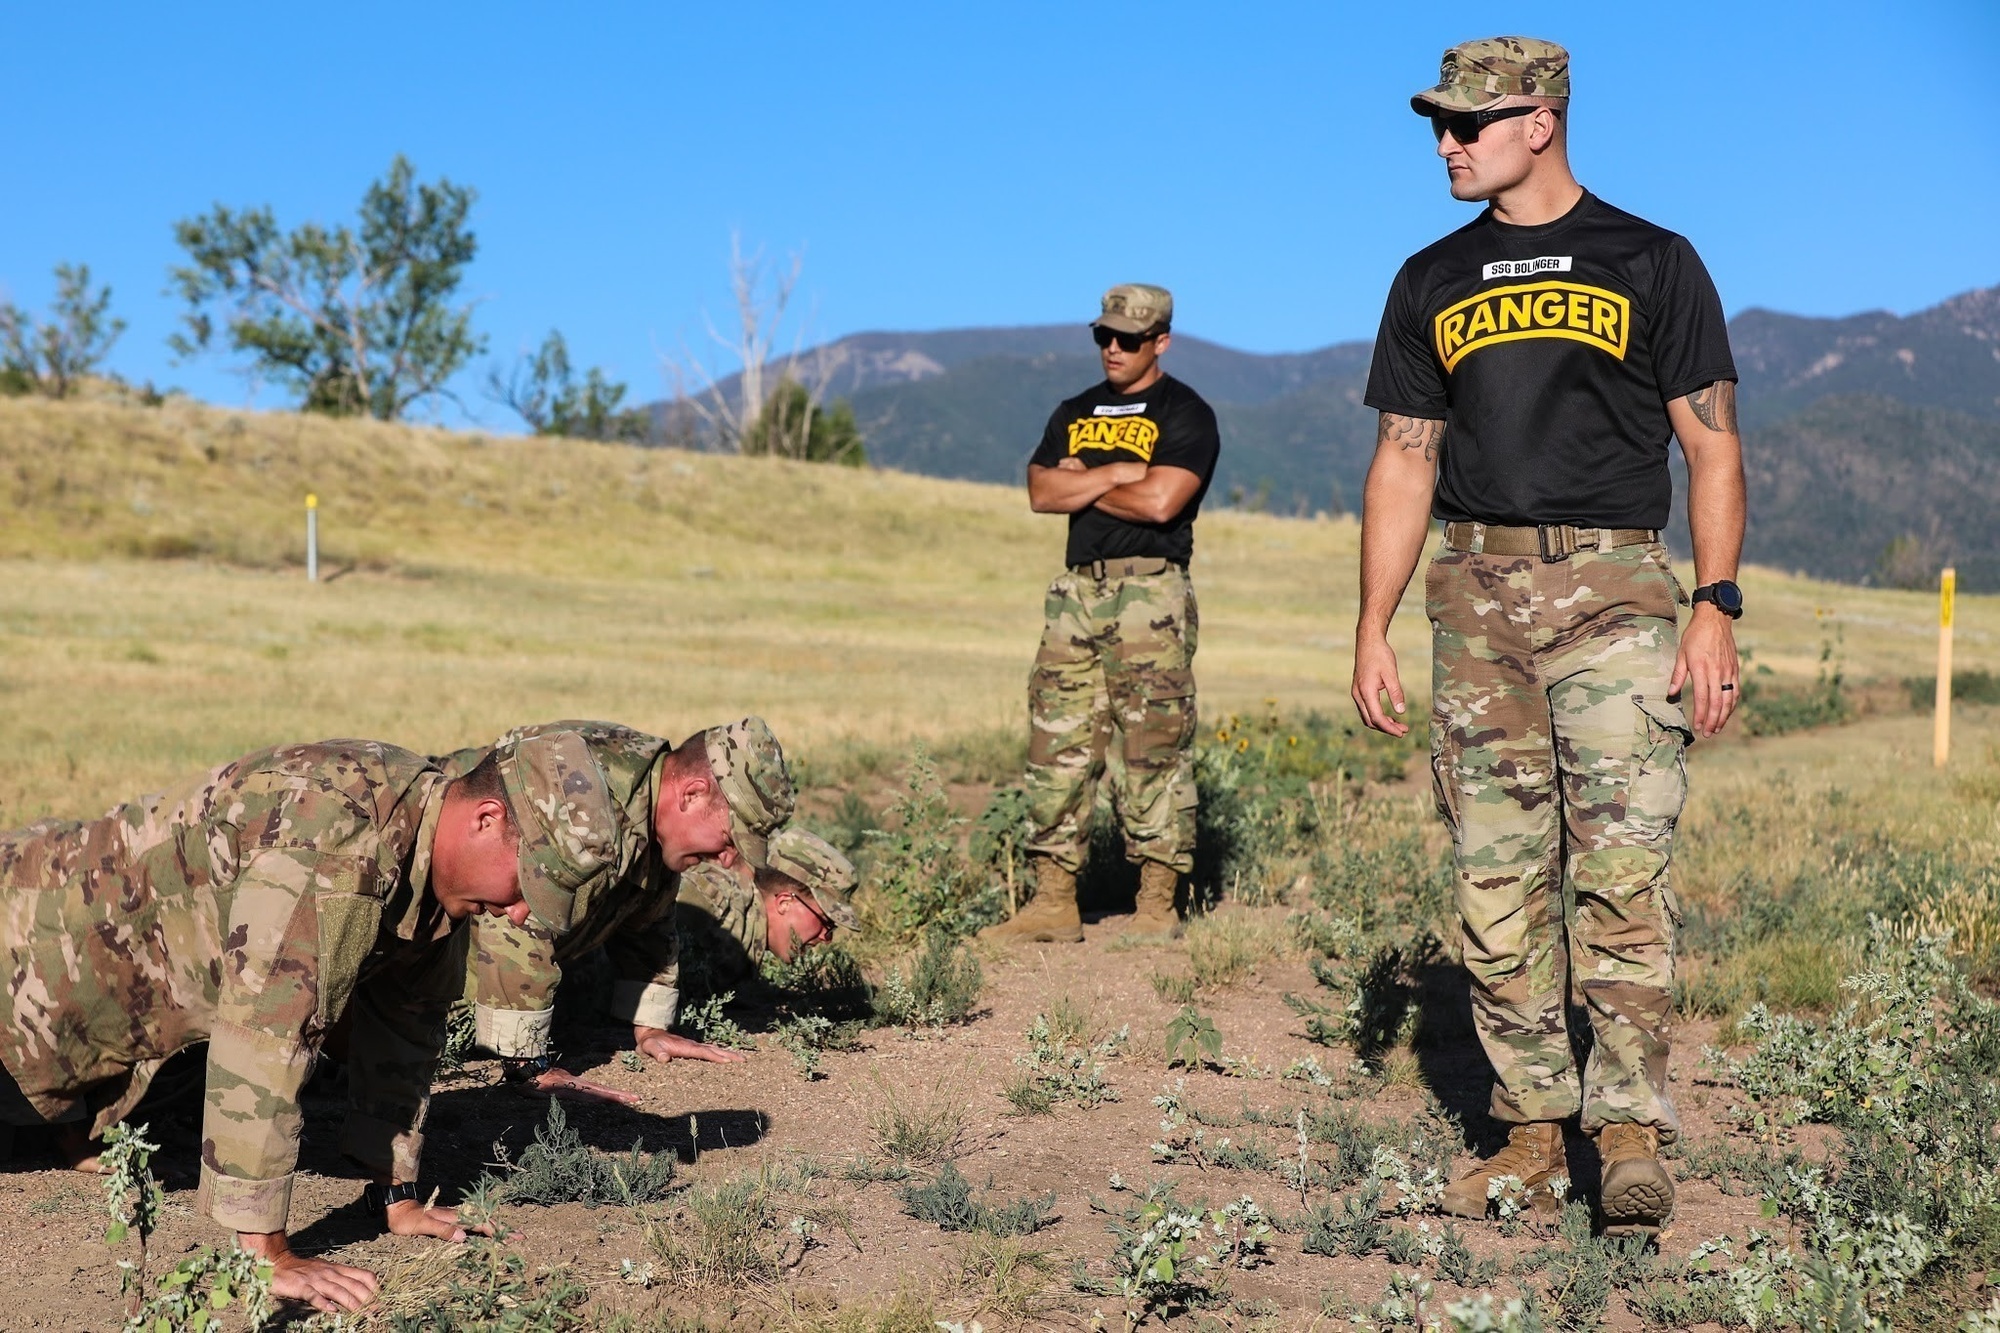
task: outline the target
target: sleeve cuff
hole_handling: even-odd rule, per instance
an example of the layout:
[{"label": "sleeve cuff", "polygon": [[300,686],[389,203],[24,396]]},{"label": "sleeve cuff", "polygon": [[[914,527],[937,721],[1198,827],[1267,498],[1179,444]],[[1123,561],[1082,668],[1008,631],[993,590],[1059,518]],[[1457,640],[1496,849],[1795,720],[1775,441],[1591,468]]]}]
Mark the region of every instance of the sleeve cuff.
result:
[{"label": "sleeve cuff", "polygon": [[474,1006],[475,1038],[480,1046],[504,1058],[535,1058],[549,1051],[553,1015],[553,1008],[531,1010],[497,1008],[479,1004]]},{"label": "sleeve cuff", "polygon": [[614,982],[608,1010],[612,1017],[627,1020],[636,1025],[665,1029],[671,1029],[677,1016],[679,996],[677,988],[654,983],[621,980]]},{"label": "sleeve cuff", "polygon": [[204,1162],[200,1168],[196,1211],[235,1232],[267,1234],[286,1230],[293,1180],[291,1173],[276,1178],[261,1180],[239,1178],[223,1175]]},{"label": "sleeve cuff", "polygon": [[341,1153],[363,1167],[375,1172],[388,1172],[396,1180],[411,1181],[418,1179],[424,1134],[408,1125],[350,1110],[344,1125],[339,1146]]}]

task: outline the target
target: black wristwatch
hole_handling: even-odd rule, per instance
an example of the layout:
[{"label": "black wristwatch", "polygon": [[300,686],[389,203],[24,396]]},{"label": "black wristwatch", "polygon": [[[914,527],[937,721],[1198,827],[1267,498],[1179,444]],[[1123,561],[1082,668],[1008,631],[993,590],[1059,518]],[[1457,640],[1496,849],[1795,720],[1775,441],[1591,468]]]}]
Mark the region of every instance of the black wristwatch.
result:
[{"label": "black wristwatch", "polygon": [[364,1207],[379,1218],[386,1230],[388,1222],[388,1209],[395,1202],[420,1199],[423,1195],[417,1183],[405,1183],[385,1185],[371,1182],[364,1188]]},{"label": "black wristwatch", "polygon": [[1706,602],[1714,604],[1718,610],[1733,620],[1742,617],[1744,604],[1741,589],[1734,581],[1721,580],[1714,583],[1696,588],[1691,595],[1691,603],[1696,605]]},{"label": "black wristwatch", "polygon": [[525,1084],[557,1067],[560,1057],[552,1050],[536,1057],[502,1058],[501,1065],[504,1080],[511,1084]]}]

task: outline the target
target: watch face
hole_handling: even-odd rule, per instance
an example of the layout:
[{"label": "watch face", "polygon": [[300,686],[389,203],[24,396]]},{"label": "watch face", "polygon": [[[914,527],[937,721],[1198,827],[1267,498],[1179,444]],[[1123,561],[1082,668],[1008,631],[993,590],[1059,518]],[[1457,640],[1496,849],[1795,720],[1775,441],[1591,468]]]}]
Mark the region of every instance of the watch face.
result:
[{"label": "watch face", "polygon": [[1731,581],[1723,580],[1714,585],[1715,599],[1719,609],[1732,615],[1740,613],[1743,607],[1743,599],[1740,587]]}]

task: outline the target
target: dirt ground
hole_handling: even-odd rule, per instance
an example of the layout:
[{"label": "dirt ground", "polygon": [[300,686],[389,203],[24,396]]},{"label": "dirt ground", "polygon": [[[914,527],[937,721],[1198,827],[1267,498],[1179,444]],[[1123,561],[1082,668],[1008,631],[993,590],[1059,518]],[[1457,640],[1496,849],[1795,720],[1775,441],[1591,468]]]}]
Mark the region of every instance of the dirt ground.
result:
[{"label": "dirt ground", "polygon": [[[892,1183],[826,1179],[819,1195],[852,1216],[847,1228],[830,1227],[783,1283],[690,1295],[666,1283],[647,1290],[620,1279],[620,1260],[653,1260],[631,1209],[510,1207],[503,1212],[529,1265],[568,1265],[592,1290],[592,1318],[601,1323],[624,1311],[642,1322],[667,1307],[756,1327],[795,1324],[804,1310],[882,1307],[902,1294],[951,1319],[979,1318],[986,1327],[1085,1328],[1099,1309],[1118,1327],[1118,1298],[1078,1294],[1069,1277],[1078,1256],[1101,1278],[1115,1243],[1089,1197],[1110,1197],[1107,1179],[1182,1181],[1181,1196],[1221,1202],[1247,1194],[1280,1219],[1299,1210],[1276,1173],[1156,1165],[1149,1146],[1161,1136],[1153,1097],[1174,1080],[1163,1059],[1163,1030],[1179,1007],[1156,996],[1149,977],[1180,962],[1181,946],[1116,947],[1116,918],[1093,924],[1083,946],[1038,946],[987,958],[984,1011],[971,1025],[920,1038],[889,1029],[866,1032],[861,1050],[826,1054],[823,1078],[808,1083],[767,1036],[747,1063],[623,1067],[614,1029],[571,1030],[568,1061],[578,1072],[643,1095],[642,1108],[572,1107],[572,1121],[593,1146],[622,1153],[635,1139],[680,1153],[683,1178],[708,1179],[806,1155],[829,1165],[876,1153],[875,1119],[891,1087],[920,1102],[940,1090],[966,1103],[958,1163],[966,1176],[1007,1196],[1055,1192],[1059,1220],[1025,1242],[1047,1260],[1025,1276],[1040,1293],[997,1301],[991,1284],[966,1275],[970,1241],[903,1215]],[[40,1145],[26,1137],[0,1187],[0,1328],[54,1330],[116,1327],[121,1316],[115,1255],[101,1241],[105,1218],[97,1179],[49,1167]],[[1199,1000],[1222,1034],[1224,1055],[1254,1064],[1253,1078],[1206,1070],[1187,1075],[1187,1101],[1209,1113],[1288,1112],[1318,1092],[1275,1075],[1300,1056],[1337,1069],[1347,1057],[1307,1040],[1282,994],[1317,990],[1302,960],[1270,961],[1254,978]],[[1087,1007],[1104,1027],[1131,1026],[1126,1052],[1106,1069],[1122,1100],[1090,1111],[1062,1105],[1052,1116],[1016,1115],[1003,1095],[1033,1016],[1063,997]],[[374,1237],[359,1205],[361,1184],[332,1149],[340,1106],[338,1089],[319,1088],[308,1102],[309,1125],[293,1212],[295,1245],[348,1262],[393,1270],[431,1242]],[[1392,1273],[1389,1263],[1301,1255],[1297,1234],[1278,1233],[1271,1264],[1233,1277],[1234,1305],[1208,1313],[1225,1327],[1298,1328],[1346,1323],[1320,1314],[1328,1296],[1372,1305]],[[480,1061],[442,1081],[428,1124],[426,1176],[453,1187],[475,1178],[500,1139],[517,1149],[529,1140],[545,1106],[500,1084],[493,1063]],[[1412,1117],[1423,1108],[1425,1084],[1489,1146],[1497,1133],[1485,1117],[1486,1077],[1466,1020],[1442,1018],[1402,1080],[1360,1106],[1369,1117]],[[155,1243],[158,1264],[221,1235],[192,1214],[199,1077],[178,1097],[156,1098],[148,1109],[170,1193],[168,1216]],[[1682,1181],[1678,1216],[1661,1241],[1668,1255],[1757,1223],[1757,1199],[1724,1195],[1709,1181]],[[1714,1139],[1728,1090],[1704,1086],[1697,1061],[1713,1025],[1688,1024],[1679,1032],[1672,1070],[1689,1145]],[[1522,1255],[1546,1237],[1503,1238],[1494,1225],[1467,1224],[1468,1241],[1478,1255]],[[1261,1139],[1279,1159],[1294,1151],[1289,1132],[1248,1125],[1216,1132]],[[1585,1142],[1571,1143],[1578,1190],[1591,1193],[1596,1169]],[[1462,985],[1445,976],[1436,990],[1445,1008],[1464,1002]],[[1608,1327],[1640,1327],[1613,1296]]]}]

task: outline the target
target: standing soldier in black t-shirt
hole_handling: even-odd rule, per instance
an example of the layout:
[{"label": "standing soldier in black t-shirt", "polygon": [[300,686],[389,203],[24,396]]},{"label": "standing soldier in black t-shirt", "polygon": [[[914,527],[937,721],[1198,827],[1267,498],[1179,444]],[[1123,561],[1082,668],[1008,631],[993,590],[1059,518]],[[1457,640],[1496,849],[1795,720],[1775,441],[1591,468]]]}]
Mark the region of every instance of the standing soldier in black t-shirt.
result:
[{"label": "standing soldier in black t-shirt", "polygon": [[[1743,605],[1734,582],[1744,526],[1744,486],[1734,404],[1736,379],[1718,294],[1688,241],[1598,200],[1575,183],[1566,158],[1568,53],[1550,42],[1508,37],[1466,43],[1445,53],[1439,84],[1411,100],[1433,124],[1454,197],[1489,205],[1474,221],[1412,257],[1393,282],[1365,398],[1381,415],[1377,450],[1367,482],[1353,696],[1367,725],[1402,736],[1404,699],[1386,629],[1424,545],[1428,515],[1445,520],[1445,543],[1427,571],[1427,612],[1434,626],[1433,765],[1437,800],[1454,836],[1457,903],[1477,1029],[1496,1075],[1491,1114],[1513,1126],[1506,1150],[1448,1188],[1443,1206],[1461,1216],[1484,1217],[1493,1183],[1511,1177],[1546,1205],[1548,1181],[1567,1174],[1561,1122],[1579,1114],[1604,1163],[1600,1203],[1608,1229],[1654,1231],[1671,1213],[1674,1189],[1657,1151],[1679,1128],[1667,1085],[1676,905],[1669,879],[1670,844],[1686,792],[1683,745],[1723,728],[1738,697],[1733,622]],[[1689,513],[1698,582],[1685,634],[1676,638],[1680,590],[1658,536],[1670,517],[1669,435],[1681,440],[1690,473]],[[1572,986],[1588,1010],[1595,1044],[1579,1079],[1565,1022]]]},{"label": "standing soldier in black t-shirt", "polygon": [[1134,934],[1171,935],[1179,929],[1175,903],[1179,876],[1193,868],[1196,794],[1191,764],[1197,710],[1191,662],[1197,645],[1197,608],[1188,573],[1194,522],[1220,452],[1216,415],[1196,393],[1161,370],[1159,360],[1171,344],[1172,295],[1160,287],[1128,283],[1107,291],[1093,329],[1106,377],[1102,383],[1058,407],[1026,472],[1032,510],[1070,515],[1065,571],[1048,587],[1045,630],[1029,683],[1031,730],[1027,782],[1035,831],[1027,847],[1037,880],[1034,900],[1013,918],[982,933],[1000,940],[1081,941],[1076,881],[1088,851],[1090,814],[1114,730],[1122,743],[1123,775],[1115,801],[1130,859],[1141,867]]}]

